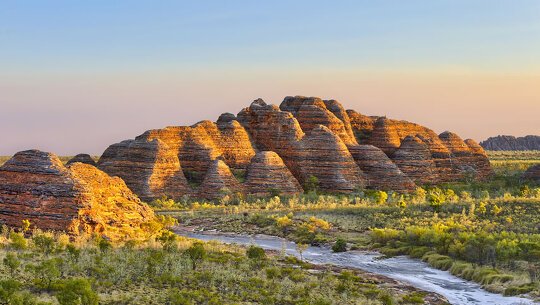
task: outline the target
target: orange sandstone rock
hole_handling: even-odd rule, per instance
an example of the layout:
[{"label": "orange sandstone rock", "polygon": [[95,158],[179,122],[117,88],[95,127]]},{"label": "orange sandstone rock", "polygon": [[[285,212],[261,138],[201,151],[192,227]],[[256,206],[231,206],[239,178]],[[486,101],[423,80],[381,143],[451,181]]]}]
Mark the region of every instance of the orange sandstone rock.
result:
[{"label": "orange sandstone rock", "polygon": [[349,146],[349,150],[357,164],[366,176],[367,180],[367,186],[370,188],[385,190],[391,190],[403,192],[408,192],[416,189],[416,184],[406,175],[401,171],[398,167],[383,151],[376,147],[371,145],[358,145],[354,146]]},{"label": "orange sandstone rock", "polygon": [[217,199],[227,194],[245,193],[243,187],[234,176],[225,162],[221,160],[215,160],[209,168],[202,183],[199,188],[199,197],[210,199]]},{"label": "orange sandstone rock", "polygon": [[69,167],[65,167],[56,155],[35,150],[30,150],[18,153],[0,168],[0,222],[13,226],[21,226],[23,220],[29,220],[32,226],[45,230],[62,230],[74,234],[99,234],[114,240],[129,238],[143,239],[154,233],[148,230],[149,224],[155,222],[153,211],[139,200],[128,188],[120,178],[113,178],[93,166],[81,163],[74,163]]},{"label": "orange sandstone rock", "polygon": [[175,199],[191,193],[188,183],[182,171],[177,155],[163,141],[156,139],[149,141],[142,139],[128,140],[110,146],[104,153],[98,162],[98,167],[105,172],[112,176],[117,176],[123,179],[133,192],[137,194],[141,199],[148,201],[160,198],[164,196]]},{"label": "orange sandstone rock", "polygon": [[285,165],[279,155],[271,151],[264,151],[258,153],[251,161],[246,174],[246,182],[244,184],[248,194],[259,196],[269,196],[271,193],[276,192],[282,195],[295,195],[303,192],[302,188],[297,180]]}]

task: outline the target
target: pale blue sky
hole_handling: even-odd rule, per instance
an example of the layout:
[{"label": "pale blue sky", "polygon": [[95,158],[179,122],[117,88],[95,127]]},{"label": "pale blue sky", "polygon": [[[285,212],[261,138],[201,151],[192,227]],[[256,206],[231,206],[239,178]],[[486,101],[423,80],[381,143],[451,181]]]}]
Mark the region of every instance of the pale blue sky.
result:
[{"label": "pale blue sky", "polygon": [[[285,95],[319,95],[324,98],[339,98],[346,106],[368,114],[385,114],[426,124],[438,131],[451,129],[478,140],[499,133],[515,134],[540,133],[540,125],[530,112],[540,111],[540,91],[532,86],[540,79],[540,1],[452,0],[394,1],[1,1],[0,6],[0,130],[0,154],[12,154],[17,150],[34,147],[69,154],[80,152],[101,153],[108,144],[140,134],[145,130],[172,124],[189,125],[201,119],[215,119],[222,111],[237,112],[258,96],[278,104]],[[508,120],[508,105],[519,107]],[[465,109],[474,113],[462,115],[455,109]]]}]

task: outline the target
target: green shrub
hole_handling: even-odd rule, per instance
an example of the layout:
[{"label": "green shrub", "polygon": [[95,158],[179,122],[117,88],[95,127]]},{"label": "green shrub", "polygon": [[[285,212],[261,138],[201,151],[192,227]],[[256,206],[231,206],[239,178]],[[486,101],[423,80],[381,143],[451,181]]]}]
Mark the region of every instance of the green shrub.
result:
[{"label": "green shrub", "polygon": [[59,282],[56,286],[56,297],[60,305],[97,305],[99,300],[97,294],[93,291],[91,286],[89,282],[85,279],[69,279]]},{"label": "green shrub", "polygon": [[266,254],[264,250],[260,247],[254,246],[253,245],[249,247],[246,252],[247,257],[255,261],[261,261],[265,259],[266,258]]},{"label": "green shrub", "polygon": [[347,250],[347,245],[346,241],[340,238],[338,238],[332,247],[333,252],[346,252]]},{"label": "green shrub", "polygon": [[530,283],[528,284],[526,284],[518,286],[511,286],[505,289],[503,294],[506,296],[514,296],[522,294],[528,293],[535,289],[535,288],[534,284]]}]

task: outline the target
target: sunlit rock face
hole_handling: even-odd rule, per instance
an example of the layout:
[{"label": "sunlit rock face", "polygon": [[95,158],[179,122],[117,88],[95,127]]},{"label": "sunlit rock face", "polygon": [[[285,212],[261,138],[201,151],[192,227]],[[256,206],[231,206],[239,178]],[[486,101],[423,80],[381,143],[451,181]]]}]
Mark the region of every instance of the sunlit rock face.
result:
[{"label": "sunlit rock face", "polygon": [[[455,134],[448,132],[438,135],[430,129],[420,125],[379,116],[367,116],[353,110],[346,110],[337,100],[325,100],[315,97],[289,96],[279,106],[268,104],[259,98],[237,114],[223,113],[215,122],[203,121],[191,126],[175,126],[147,131],[134,139],[112,145],[105,151],[97,166],[110,174],[123,178],[131,189],[145,200],[152,200],[163,196],[177,198],[184,196],[200,196],[201,190],[189,185],[199,185],[205,180],[210,169],[220,160],[237,176],[245,177],[258,152],[271,151],[281,159],[284,165],[301,186],[312,177],[317,178],[320,189],[327,192],[348,193],[363,187],[407,192],[414,189],[417,184],[434,184],[469,178],[483,179],[491,174],[489,162],[483,149],[471,140],[464,141]],[[254,190],[247,180],[240,190],[257,194],[266,194],[265,190]],[[280,192],[289,193],[289,186],[274,182]],[[264,165],[253,179],[260,184]]]},{"label": "sunlit rock face", "polygon": [[263,151],[258,153],[251,161],[246,174],[246,178],[245,187],[248,194],[258,196],[269,196],[274,194],[287,195],[296,195],[302,193],[303,190],[300,184],[292,174],[277,153],[270,151]]},{"label": "sunlit rock face", "polygon": [[198,196],[202,198],[211,199],[218,199],[226,195],[243,194],[244,192],[244,188],[232,173],[230,169],[224,161],[220,160],[214,160],[210,166],[199,189]]},{"label": "sunlit rock face", "polygon": [[90,165],[95,166],[97,165],[93,158],[90,155],[86,154],[79,154],[67,161],[66,165],[70,165],[78,162]]},{"label": "sunlit rock face", "polygon": [[174,150],[162,141],[158,139],[154,139],[150,141],[141,138],[134,140],[127,140],[110,146],[101,157],[98,163],[98,167],[105,172],[112,176],[117,176],[123,179],[133,192],[140,196],[140,198],[146,201],[150,201],[164,196],[175,199],[191,193],[188,183],[182,171],[178,157]]},{"label": "sunlit rock face", "polygon": [[280,110],[290,112],[297,119],[303,131],[308,132],[320,125],[327,127],[342,140],[344,144],[349,145],[357,144],[356,140],[353,133],[349,117],[347,113],[339,102],[332,100],[324,101],[316,97],[310,97],[296,96],[294,97],[286,97],[280,106]]},{"label": "sunlit rock face", "polygon": [[524,173],[523,177],[526,179],[535,181],[538,183],[540,183],[540,164],[531,167]]},{"label": "sunlit rock face", "polygon": [[72,234],[98,234],[114,240],[118,240],[126,238],[146,238],[151,234],[144,225],[155,220],[153,211],[139,200],[137,196],[131,192],[122,179],[110,176],[91,165],[76,162],[66,168],[56,155],[36,150],[30,150],[18,153],[0,168],[0,222],[15,227],[20,227],[23,220],[29,220],[32,227],[48,230],[59,230],[66,231]]}]

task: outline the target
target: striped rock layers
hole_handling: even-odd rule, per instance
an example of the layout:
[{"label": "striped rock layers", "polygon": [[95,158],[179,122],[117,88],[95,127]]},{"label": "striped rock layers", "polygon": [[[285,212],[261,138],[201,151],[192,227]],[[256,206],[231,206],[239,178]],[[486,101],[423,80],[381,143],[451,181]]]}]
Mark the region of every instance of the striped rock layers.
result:
[{"label": "striped rock layers", "polygon": [[66,168],[54,154],[33,150],[18,153],[0,168],[0,222],[13,226],[21,226],[23,220],[29,220],[32,226],[46,230],[60,230],[67,231],[73,234],[99,234],[114,240],[126,238],[144,238],[153,233],[146,230],[147,224],[154,221],[153,211],[133,194],[122,180],[118,178],[113,178],[93,166],[81,163],[75,163]]}]

